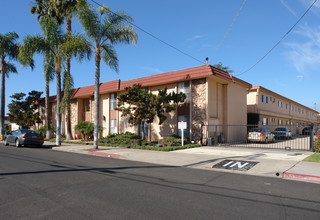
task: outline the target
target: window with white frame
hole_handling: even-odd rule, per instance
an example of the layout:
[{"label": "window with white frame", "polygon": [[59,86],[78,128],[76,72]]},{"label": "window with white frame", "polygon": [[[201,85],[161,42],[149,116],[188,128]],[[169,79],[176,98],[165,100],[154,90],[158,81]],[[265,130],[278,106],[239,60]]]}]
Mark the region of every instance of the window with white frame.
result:
[{"label": "window with white frame", "polygon": [[282,120],[280,118],[278,121],[278,125],[282,125]]},{"label": "window with white frame", "polygon": [[291,111],[295,110],[294,109],[293,105],[291,105],[290,108]]},{"label": "window with white frame", "polygon": [[117,106],[117,93],[111,93],[110,96],[110,110],[115,110],[115,109]]},{"label": "window with white frame", "polygon": [[278,103],[278,107],[282,108],[282,101],[279,100]]},{"label": "window with white frame", "polygon": [[286,104],[286,109],[289,110],[289,104]]},{"label": "window with white frame", "polygon": [[117,134],[117,119],[111,119],[110,122],[110,134]]}]

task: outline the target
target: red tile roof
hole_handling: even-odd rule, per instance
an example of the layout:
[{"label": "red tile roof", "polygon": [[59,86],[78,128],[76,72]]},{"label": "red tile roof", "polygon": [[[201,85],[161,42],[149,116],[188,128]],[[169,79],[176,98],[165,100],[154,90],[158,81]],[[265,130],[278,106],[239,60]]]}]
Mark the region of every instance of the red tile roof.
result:
[{"label": "red tile roof", "polygon": [[125,88],[133,85],[134,84],[138,84],[138,83],[145,87],[148,86],[158,85],[170,83],[175,82],[182,81],[190,79],[199,78],[208,76],[213,75],[226,80],[229,81],[233,81],[232,77],[227,73],[209,65],[205,65],[203,66],[202,66],[186,69],[175,71],[159,74],[140,78],[121,82],[120,89],[120,90],[124,90]]},{"label": "red tile roof", "polygon": [[[101,83],[99,89],[100,94],[112,92],[120,90],[119,89],[120,81],[119,79],[117,80]],[[75,98],[88,96],[92,96],[94,93],[94,85],[89,86],[82,87],[75,89],[75,90],[72,97]]]},{"label": "red tile roof", "polygon": [[[150,86],[160,85],[182,81],[199,78],[203,78],[209,76],[215,76],[222,79],[232,82],[238,83],[247,87],[251,89],[251,84],[234,77],[227,73],[210,65],[205,65],[181,70],[164,73],[159,74],[140,78],[121,82],[119,79],[114,81],[106,82],[100,84],[100,94],[106,93],[115,92],[119,90],[123,90],[127,87],[131,86],[134,84],[140,84],[145,87]],[[94,84],[89,86],[81,87],[74,90],[72,98],[88,97],[94,95]],[[50,96],[50,102],[56,101],[56,96]]]}]

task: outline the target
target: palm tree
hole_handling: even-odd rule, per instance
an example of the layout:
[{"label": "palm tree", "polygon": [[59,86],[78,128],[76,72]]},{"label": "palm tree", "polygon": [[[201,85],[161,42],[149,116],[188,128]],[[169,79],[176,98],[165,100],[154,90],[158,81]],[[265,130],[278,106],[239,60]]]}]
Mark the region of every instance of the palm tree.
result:
[{"label": "palm tree", "polygon": [[228,68],[230,67],[226,66],[223,66],[222,62],[218,62],[220,63],[213,65],[214,67],[230,74],[231,73],[235,72],[234,71]]},{"label": "palm tree", "polygon": [[[69,56],[67,57],[66,58],[66,73],[68,73],[68,75],[64,78],[70,83],[66,83],[67,88],[64,88],[64,92],[66,90],[70,91],[70,95],[66,96],[64,96],[64,103],[67,105],[65,106],[66,112],[66,116],[65,114],[67,124],[66,127],[66,139],[68,140],[72,139],[71,130],[71,112],[70,108],[71,98],[71,90],[73,86],[73,81],[71,82],[72,78],[71,73],[71,57]],[[66,23],[66,34],[71,34],[72,29],[71,24],[72,16],[76,11],[77,10],[76,6],[77,0],[57,0],[61,2],[61,3],[58,8],[64,17],[65,15]],[[67,86],[71,84],[71,87]]]},{"label": "palm tree", "polygon": [[[50,87],[50,83],[54,78],[54,67],[53,58],[52,54],[47,53],[49,54],[45,54],[44,61],[44,67],[45,89],[45,110],[46,114],[45,116],[46,134],[46,138],[51,138],[50,124],[50,120],[49,120],[51,112],[50,109],[49,101]],[[54,5],[52,0],[35,0],[35,2],[33,8],[32,6],[30,11],[32,15],[38,14],[37,20],[41,23],[41,20],[45,17],[54,17],[60,25],[62,23],[63,19],[57,13],[57,11],[55,5]],[[41,25],[42,29],[45,27]],[[45,29],[43,32],[46,33]]]},{"label": "palm tree", "polygon": [[87,35],[92,40],[92,45],[95,55],[95,81],[94,100],[95,104],[94,123],[94,148],[97,149],[98,147],[99,119],[99,102],[100,68],[101,60],[113,70],[118,72],[118,61],[116,52],[113,46],[118,43],[125,43],[129,44],[132,43],[136,44],[137,40],[137,35],[132,26],[128,25],[128,23],[134,20],[124,12],[112,12],[108,7],[104,6],[98,7],[98,14],[92,6],[88,4],[83,0],[78,0],[78,17]]},{"label": "palm tree", "polygon": [[[12,60],[17,60],[17,58],[19,50],[19,46],[20,46],[16,41],[19,37],[17,33],[13,32],[10,32],[4,35],[0,34],[0,60],[1,82],[1,103],[0,118],[1,116],[0,123],[0,134],[4,136],[5,130],[4,124],[5,110],[5,78],[10,72],[17,73],[17,69],[16,69],[15,65],[10,62]],[[33,68],[33,60],[29,58],[29,63],[25,63],[28,64]]]},{"label": "palm tree", "polygon": [[57,146],[61,145],[61,115],[60,111],[61,95],[61,74],[62,70],[63,62],[67,56],[74,56],[82,60],[86,56],[90,59],[91,52],[89,43],[85,39],[79,35],[69,35],[63,34],[60,27],[58,23],[55,19],[48,17],[44,17],[41,21],[42,29],[45,30],[44,36],[39,35],[33,36],[26,36],[20,48],[19,57],[23,62],[27,61],[32,58],[35,53],[48,54],[52,54],[54,66],[54,71],[56,75],[57,89],[57,97],[56,118],[57,122],[56,127],[56,144]]},{"label": "palm tree", "polygon": [[[66,20],[66,34],[71,34],[72,28],[71,29],[71,24],[72,16],[77,10],[76,6],[77,0],[36,0],[36,2],[35,6],[31,8],[31,13],[34,14],[38,14],[38,20],[45,16],[55,17],[60,26],[63,22],[64,17]],[[66,139],[68,140],[72,139],[71,130],[71,119],[70,104],[66,106],[65,105],[66,112],[66,116],[65,114],[67,124],[66,129]],[[71,73],[71,57],[66,57],[66,72]],[[66,99],[66,103],[70,103],[71,95],[67,101]]]}]

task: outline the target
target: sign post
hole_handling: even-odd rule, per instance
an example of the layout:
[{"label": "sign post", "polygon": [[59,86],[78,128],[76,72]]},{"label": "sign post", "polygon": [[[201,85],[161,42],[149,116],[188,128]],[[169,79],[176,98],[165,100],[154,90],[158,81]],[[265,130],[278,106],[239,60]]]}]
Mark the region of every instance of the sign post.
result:
[{"label": "sign post", "polygon": [[187,123],[182,121],[180,122],[178,122],[178,129],[182,130],[181,131],[182,136],[181,134],[182,141],[181,139],[181,145],[184,146],[184,131],[187,127]]}]

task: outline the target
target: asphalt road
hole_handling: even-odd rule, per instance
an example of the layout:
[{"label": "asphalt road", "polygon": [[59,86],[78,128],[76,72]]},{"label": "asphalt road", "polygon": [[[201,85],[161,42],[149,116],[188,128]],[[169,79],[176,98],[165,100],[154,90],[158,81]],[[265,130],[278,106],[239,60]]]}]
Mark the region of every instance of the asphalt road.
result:
[{"label": "asphalt road", "polygon": [[55,151],[43,148],[18,148],[0,145],[0,219],[78,219],[212,219],[320,219],[320,189],[319,184],[292,181],[275,178],[257,177],[253,176],[178,167],[163,166],[116,159]]}]

